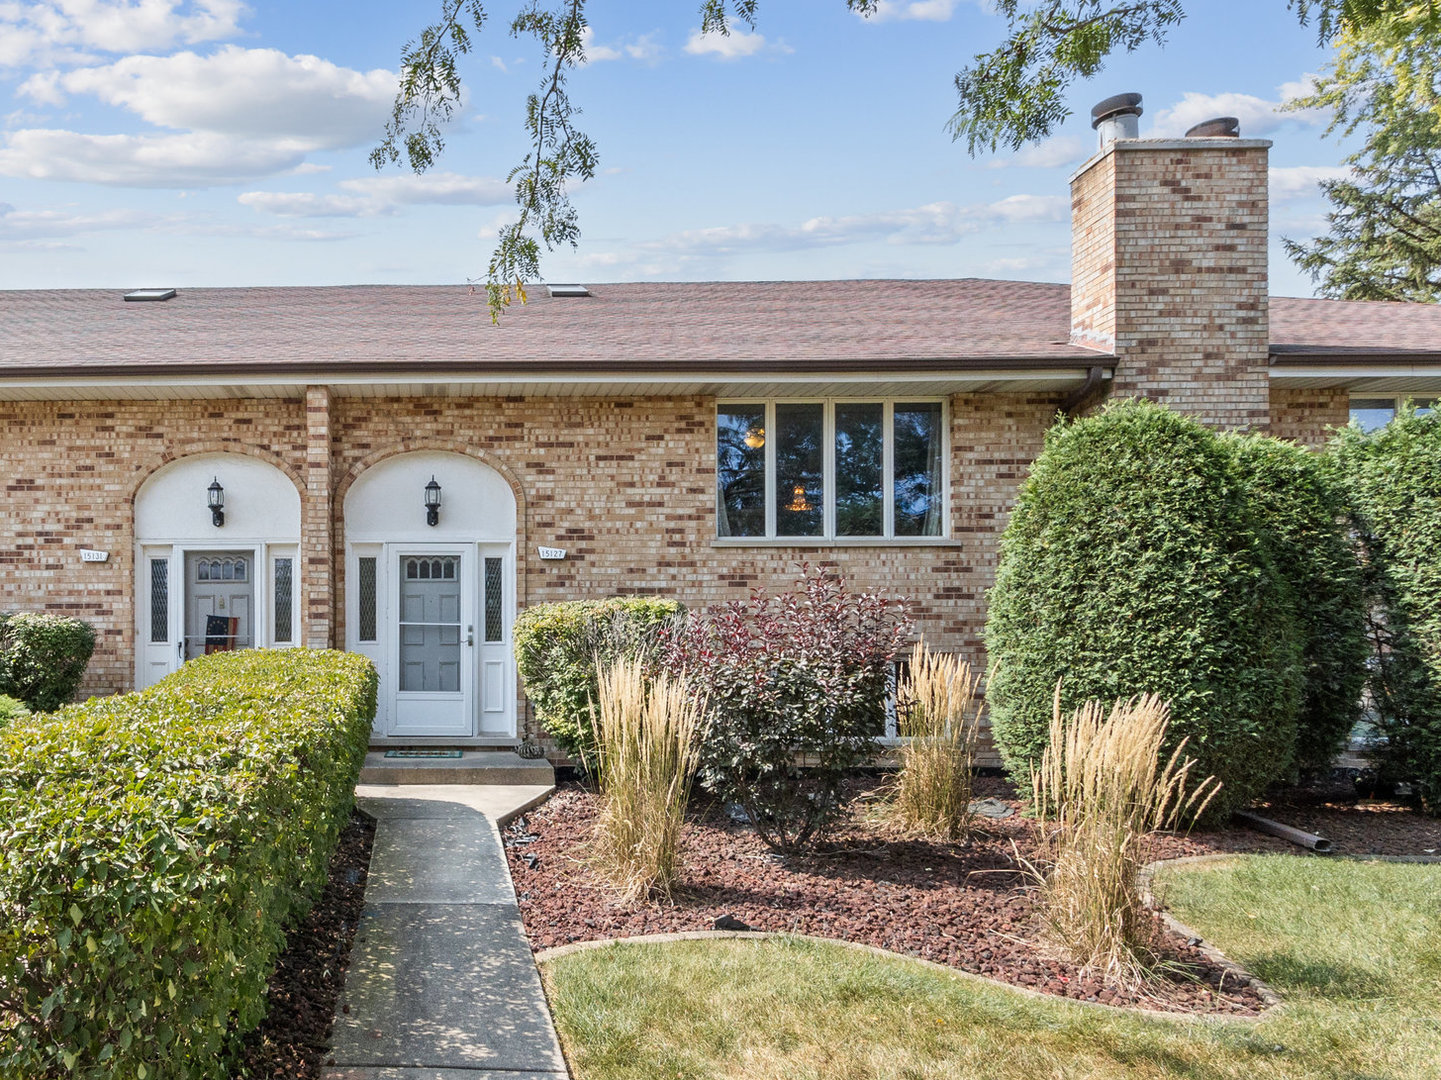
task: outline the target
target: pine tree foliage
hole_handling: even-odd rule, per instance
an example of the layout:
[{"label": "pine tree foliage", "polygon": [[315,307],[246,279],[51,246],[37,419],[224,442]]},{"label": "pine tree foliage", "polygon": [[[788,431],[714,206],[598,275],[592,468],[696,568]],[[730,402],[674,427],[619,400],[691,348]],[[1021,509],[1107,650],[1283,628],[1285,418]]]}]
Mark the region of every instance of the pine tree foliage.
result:
[{"label": "pine tree foliage", "polygon": [[1441,79],[1441,39],[1426,32],[1421,8],[1389,23],[1341,35],[1336,57],[1308,96],[1294,101],[1291,108],[1329,108],[1333,118],[1327,133],[1364,134],[1363,147],[1346,159],[1351,176],[1322,182],[1321,187],[1330,204],[1328,233],[1305,243],[1286,239],[1287,251],[1300,267],[1310,273],[1324,296],[1342,299],[1434,302],[1441,297]]}]

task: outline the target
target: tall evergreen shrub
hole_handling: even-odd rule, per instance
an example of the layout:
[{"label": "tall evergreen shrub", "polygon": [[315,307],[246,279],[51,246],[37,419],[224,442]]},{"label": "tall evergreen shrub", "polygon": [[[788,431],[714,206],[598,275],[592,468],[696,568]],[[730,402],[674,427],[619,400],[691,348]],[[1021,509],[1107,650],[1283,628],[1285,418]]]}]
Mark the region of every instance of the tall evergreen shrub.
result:
[{"label": "tall evergreen shrub", "polygon": [[1258,534],[1257,514],[1227,447],[1206,427],[1151,402],[1116,402],[1093,417],[1057,422],[1023,486],[1006,532],[985,635],[993,667],[987,694],[995,740],[1012,775],[1027,781],[1047,742],[1058,678],[1063,712],[1092,700],[1113,701],[1152,692],[1172,705],[1167,753],[1184,737],[1197,779],[1213,775],[1225,785],[1211,805],[1217,815],[1245,804],[1290,767],[1301,691],[1301,646],[1290,594]]},{"label": "tall evergreen shrub", "polygon": [[1354,507],[1354,525],[1364,553],[1365,586],[1374,656],[1368,689],[1375,723],[1383,742],[1378,755],[1385,779],[1410,783],[1433,813],[1441,808],[1441,415],[1421,415],[1408,406],[1388,426],[1367,434],[1354,425],[1339,431],[1330,446],[1332,461]]},{"label": "tall evergreen shrub", "polygon": [[1343,489],[1333,480],[1322,456],[1291,443],[1265,436],[1229,434],[1223,437],[1234,454],[1238,470],[1258,510],[1260,527],[1277,570],[1291,587],[1301,642],[1304,677],[1295,748],[1295,764],[1304,770],[1326,769],[1344,744],[1358,719],[1370,647],[1367,639],[1360,563],[1349,534],[1348,507]]}]

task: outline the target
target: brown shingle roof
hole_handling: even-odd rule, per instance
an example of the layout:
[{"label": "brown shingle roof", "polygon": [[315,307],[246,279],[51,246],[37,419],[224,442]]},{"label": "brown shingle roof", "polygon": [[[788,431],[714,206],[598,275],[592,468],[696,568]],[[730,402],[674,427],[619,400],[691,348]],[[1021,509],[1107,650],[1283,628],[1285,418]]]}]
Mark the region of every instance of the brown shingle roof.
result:
[{"label": "brown shingle roof", "polygon": [[[1069,287],[1064,284],[969,280],[614,284],[593,286],[591,298],[550,299],[543,286],[492,327],[483,294],[460,286],[384,286],[182,289],[173,301],[124,303],[121,290],[0,291],[0,377],[222,371],[340,371],[357,374],[426,369],[505,372],[654,371],[960,370],[969,367],[1074,368],[1101,360],[1104,354],[1069,344]],[[1275,298],[1271,308],[1273,349],[1282,360],[1441,355],[1441,306]]]},{"label": "brown shingle roof", "polygon": [[1270,307],[1272,352],[1281,361],[1326,359],[1363,360],[1369,357],[1382,360],[1388,357],[1423,359],[1430,357],[1441,359],[1441,305],[1368,301],[1345,301],[1299,298],[1272,297]]},{"label": "brown shingle roof", "polygon": [[540,286],[525,306],[514,305],[498,327],[491,324],[484,294],[459,286],[409,287],[378,286],[226,289],[183,289],[169,302],[124,303],[120,290],[0,291],[0,370],[24,363],[32,374],[61,367],[137,367],[341,365],[347,370],[402,365],[550,368],[647,367],[668,369],[773,366],[778,368],[878,364],[1050,363],[1075,368],[1098,354],[1069,344],[1068,288],[1063,285],[986,281],[873,281],[594,285],[591,297],[551,299]]}]

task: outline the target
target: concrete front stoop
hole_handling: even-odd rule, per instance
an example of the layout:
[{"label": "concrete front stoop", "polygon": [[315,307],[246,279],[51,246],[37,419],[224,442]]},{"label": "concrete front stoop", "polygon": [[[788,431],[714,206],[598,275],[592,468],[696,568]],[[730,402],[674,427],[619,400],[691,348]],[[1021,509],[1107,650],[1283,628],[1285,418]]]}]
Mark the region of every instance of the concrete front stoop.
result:
[{"label": "concrete front stoop", "polygon": [[554,786],[554,769],[546,758],[526,759],[511,751],[489,750],[463,750],[460,758],[386,758],[384,751],[371,750],[367,755],[360,777],[362,785],[471,785]]},{"label": "concrete front stoop", "polygon": [[357,788],[357,805],[378,820],[364,906],[334,1026],[331,1060],[322,1075],[327,1080],[561,1080],[569,1077],[517,905],[500,836],[499,825],[548,797],[550,785],[443,784],[365,785]]}]

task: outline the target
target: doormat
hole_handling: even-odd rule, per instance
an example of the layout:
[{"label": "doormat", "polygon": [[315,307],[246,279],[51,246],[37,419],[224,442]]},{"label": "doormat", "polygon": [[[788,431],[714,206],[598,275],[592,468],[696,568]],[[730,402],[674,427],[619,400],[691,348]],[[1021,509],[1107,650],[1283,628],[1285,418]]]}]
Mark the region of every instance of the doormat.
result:
[{"label": "doormat", "polygon": [[384,753],[385,758],[392,759],[399,758],[403,759],[420,758],[432,759],[436,758],[449,759],[461,758],[464,752],[460,750],[427,750],[413,749],[411,750],[388,750]]}]

